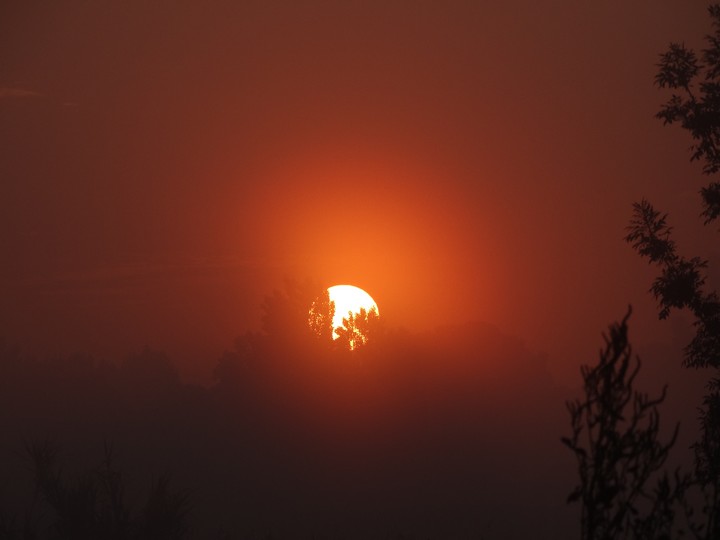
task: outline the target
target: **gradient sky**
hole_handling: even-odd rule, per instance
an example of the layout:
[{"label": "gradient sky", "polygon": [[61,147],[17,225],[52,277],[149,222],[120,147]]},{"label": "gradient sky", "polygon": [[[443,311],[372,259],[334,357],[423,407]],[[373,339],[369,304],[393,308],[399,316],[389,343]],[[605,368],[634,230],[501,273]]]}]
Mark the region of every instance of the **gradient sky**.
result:
[{"label": "gradient sky", "polygon": [[704,180],[697,165],[688,163],[690,141],[680,129],[665,128],[653,116],[666,96],[652,85],[658,55],[672,39],[697,47],[710,28],[703,0],[522,1],[70,2],[2,4],[0,19],[0,336],[40,355],[81,351],[113,357],[150,345],[169,352],[190,376],[209,377],[215,360],[239,333],[259,328],[262,298],[290,278],[359,285],[372,294],[390,325],[420,330],[455,322],[486,321],[546,353],[549,370],[561,381],[577,380],[577,365],[595,358],[602,330],[634,304],[633,331],[641,341],[683,340],[689,331],[680,317],[660,327],[648,289],[654,273],[622,240],[633,202],[645,196],[670,213],[682,252],[712,258],[712,231],[702,229],[698,191]]}]

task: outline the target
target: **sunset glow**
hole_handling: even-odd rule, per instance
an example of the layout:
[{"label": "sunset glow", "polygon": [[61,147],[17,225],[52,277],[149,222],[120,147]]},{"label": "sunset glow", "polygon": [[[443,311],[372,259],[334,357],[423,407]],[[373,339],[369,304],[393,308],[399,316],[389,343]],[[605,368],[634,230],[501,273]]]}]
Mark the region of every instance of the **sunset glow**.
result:
[{"label": "sunset glow", "polygon": [[61,1],[0,3],[0,434],[0,540],[178,538],[504,539],[645,538],[720,540],[720,230],[720,0],[451,2],[383,1]]}]

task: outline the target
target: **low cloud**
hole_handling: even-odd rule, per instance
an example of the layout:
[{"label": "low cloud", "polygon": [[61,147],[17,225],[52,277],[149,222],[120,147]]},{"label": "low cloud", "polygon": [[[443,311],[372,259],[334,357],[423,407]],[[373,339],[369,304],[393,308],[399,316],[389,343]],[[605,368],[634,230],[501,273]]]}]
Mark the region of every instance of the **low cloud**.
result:
[{"label": "low cloud", "polygon": [[44,95],[36,91],[18,87],[4,87],[0,86],[0,99],[13,98],[35,98],[40,97]]}]

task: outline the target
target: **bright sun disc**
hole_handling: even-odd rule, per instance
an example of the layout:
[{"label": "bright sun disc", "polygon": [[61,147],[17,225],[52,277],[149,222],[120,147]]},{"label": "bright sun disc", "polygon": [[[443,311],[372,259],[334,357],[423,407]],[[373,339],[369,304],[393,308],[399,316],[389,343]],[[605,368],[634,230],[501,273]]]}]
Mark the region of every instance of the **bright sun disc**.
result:
[{"label": "bright sun disc", "polygon": [[[333,329],[339,328],[343,326],[343,318],[347,318],[349,313],[358,314],[363,307],[368,312],[374,308],[379,315],[379,311],[377,305],[371,296],[361,288],[350,285],[337,285],[328,288],[329,300],[335,303],[335,311],[333,319]],[[338,338],[337,333],[333,330],[333,340]]]}]

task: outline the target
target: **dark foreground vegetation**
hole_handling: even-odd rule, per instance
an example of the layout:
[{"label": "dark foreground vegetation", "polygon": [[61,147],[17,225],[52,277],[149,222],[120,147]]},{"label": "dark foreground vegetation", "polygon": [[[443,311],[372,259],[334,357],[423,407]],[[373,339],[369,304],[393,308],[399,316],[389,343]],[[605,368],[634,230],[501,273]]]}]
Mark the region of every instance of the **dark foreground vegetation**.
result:
[{"label": "dark foreground vegetation", "polygon": [[309,331],[306,312],[296,309],[295,292],[278,293],[268,305],[265,330],[243,336],[215,364],[215,384],[209,388],[183,384],[168,357],[148,349],[117,365],[86,357],[33,359],[6,345],[0,349],[0,431],[3,435],[0,464],[1,531],[8,538],[379,538],[406,536],[419,538],[522,537],[530,526],[547,539],[569,513],[563,500],[572,472],[557,440],[565,422],[562,405],[566,392],[555,387],[544,366],[544,358],[489,326],[475,324],[442,329],[422,335],[379,331],[372,342],[352,352]]},{"label": "dark foreground vegetation", "polygon": [[[635,538],[640,539],[691,537],[700,540],[720,539],[720,297],[708,282],[708,261],[698,256],[683,256],[674,239],[668,215],[656,210],[647,199],[633,204],[633,215],[625,238],[639,254],[660,271],[649,290],[658,302],[659,318],[664,320],[679,309],[690,313],[694,326],[694,336],[685,348],[682,363],[687,368],[701,370],[706,374],[705,396],[689,396],[698,405],[700,433],[693,445],[694,467],[661,472],[674,445],[677,431],[666,442],[659,439],[660,406],[665,399],[665,390],[655,399],[634,389],[635,380],[640,370],[640,360],[633,360],[627,336],[627,318],[611,328],[597,365],[583,367],[584,399],[568,403],[572,421],[572,436],[562,440],[576,455],[580,482],[569,498],[570,502],[579,501],[581,506],[581,534],[583,539]],[[720,169],[720,4],[712,4],[708,10],[714,31],[706,37],[706,48],[699,53],[679,43],[671,43],[667,51],[660,56],[655,84],[671,91],[671,96],[656,116],[666,124],[678,124],[690,134],[693,141],[691,159],[701,161],[705,175],[716,175]],[[710,181],[700,189],[700,215],[706,225],[715,225],[720,214],[720,182]]]}]

